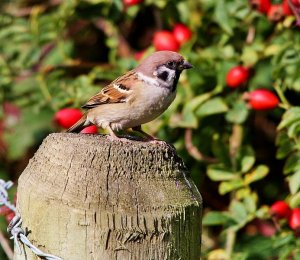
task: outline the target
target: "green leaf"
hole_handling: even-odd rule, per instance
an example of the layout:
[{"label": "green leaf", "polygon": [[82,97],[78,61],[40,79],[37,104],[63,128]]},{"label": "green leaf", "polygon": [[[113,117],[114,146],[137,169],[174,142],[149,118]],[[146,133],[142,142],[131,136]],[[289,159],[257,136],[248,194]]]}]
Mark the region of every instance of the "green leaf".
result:
[{"label": "green leaf", "polygon": [[240,124],[244,123],[248,116],[248,110],[245,102],[243,101],[237,101],[236,103],[235,101],[233,108],[231,109],[227,112],[225,117],[227,121],[231,123]]},{"label": "green leaf", "polygon": [[219,97],[215,97],[203,103],[196,111],[196,115],[201,118],[202,117],[210,116],[211,115],[223,113],[228,111],[228,108],[226,104],[223,100],[223,99]]},{"label": "green leaf", "polygon": [[195,110],[202,104],[213,96],[219,93],[221,90],[220,86],[216,86],[212,91],[197,96],[188,102],[186,104],[183,109],[182,114],[182,121],[178,123],[178,126],[181,127],[197,128],[198,126],[198,120],[195,114]]},{"label": "green leaf", "polygon": [[226,213],[224,213],[216,211],[211,211],[204,215],[202,222],[203,225],[223,225],[230,221],[232,221],[232,218]]},{"label": "green leaf", "polygon": [[242,158],[241,166],[242,166],[241,170],[243,173],[247,172],[251,169],[255,162],[255,157],[251,156],[246,156]]},{"label": "green leaf", "polygon": [[223,249],[215,249],[211,251],[210,251],[207,256],[207,259],[229,259],[229,257],[225,250]]},{"label": "green leaf", "polygon": [[[286,245],[282,246],[281,250],[279,252],[278,256],[278,260],[283,260],[290,259],[290,256],[293,255],[293,258],[292,259],[298,260],[300,259],[296,257],[293,253],[295,250],[295,245],[292,243],[287,243]],[[289,242],[291,241],[286,240]]]},{"label": "green leaf", "polygon": [[122,11],[124,7],[122,2],[118,0],[113,0],[113,1],[116,6],[118,10],[118,11]]},{"label": "green leaf", "polygon": [[268,218],[269,216],[269,207],[265,205],[266,206],[261,206],[256,212],[256,214],[255,212],[256,217],[261,218]]},{"label": "green leaf", "polygon": [[194,98],[188,102],[186,104],[183,109],[182,114],[182,121],[177,124],[181,127],[197,128],[198,124],[198,120],[196,116],[195,115],[195,109],[199,106],[204,102],[210,98],[212,94],[210,92],[201,95]]},{"label": "green leaf", "polygon": [[290,199],[289,203],[292,208],[296,208],[300,207],[300,192],[296,192],[298,193],[292,195]]},{"label": "green leaf", "polygon": [[243,146],[239,151],[239,159],[240,169],[242,173],[245,173],[249,171],[253,166],[255,162],[255,155],[253,149],[250,145],[245,145],[247,146]]},{"label": "green leaf", "polygon": [[295,122],[300,120],[300,107],[293,107],[291,108],[285,112],[282,118],[282,120],[278,126],[278,130],[282,130],[284,128],[288,127]]},{"label": "green leaf", "polygon": [[259,180],[263,178],[268,174],[269,170],[270,169],[266,166],[264,165],[260,165],[251,172],[245,175],[244,180],[245,180],[245,184],[249,185],[249,184]]},{"label": "green leaf", "polygon": [[290,243],[295,239],[293,234],[289,233],[285,233],[283,232],[281,236],[277,237],[273,244],[273,247],[277,248],[278,247],[284,247],[288,245]]},{"label": "green leaf", "polygon": [[223,195],[229,192],[240,188],[244,186],[244,182],[241,180],[231,180],[233,181],[222,182],[219,186],[219,192],[222,196]]},{"label": "green leaf", "polygon": [[230,26],[229,16],[225,0],[218,0],[217,2],[216,0],[215,11],[215,19],[216,21],[223,30],[230,35],[234,34],[233,33],[231,25]]},{"label": "green leaf", "polygon": [[258,52],[250,45],[251,46],[246,46],[243,48],[243,52],[241,58],[241,59],[245,65],[249,66],[253,66],[259,59]]},{"label": "green leaf", "polygon": [[292,175],[288,177],[288,180],[289,188],[292,194],[294,194],[299,190],[300,186],[300,171],[298,171]]},{"label": "green leaf", "polygon": [[24,155],[26,151],[30,146],[35,145],[41,141],[40,139],[44,137],[45,132],[49,131],[51,124],[53,116],[52,111],[46,110],[42,110],[35,114],[34,112],[28,109],[23,112],[21,118],[22,118],[20,122],[14,127],[14,131],[11,133],[6,133],[4,137],[6,142],[9,146],[7,157],[12,160],[17,159]]},{"label": "green leaf", "polygon": [[212,146],[211,144],[213,154],[223,166],[224,165],[228,167],[231,167],[231,157],[230,159],[228,144],[222,140],[218,137],[217,137],[213,139]]},{"label": "green leaf", "polygon": [[178,126],[180,127],[187,128],[197,128],[198,126],[198,122],[197,118],[194,113],[193,111],[185,109],[184,113],[183,111],[182,119],[178,122]]},{"label": "green leaf", "polygon": [[267,56],[272,56],[277,54],[282,50],[282,46],[281,46],[278,44],[271,44],[267,46],[264,51],[264,55]]},{"label": "green leaf", "polygon": [[289,174],[293,172],[298,171],[300,170],[300,152],[296,152],[298,153],[291,154],[286,161],[283,170],[284,174]]},{"label": "green leaf", "polygon": [[295,148],[294,141],[289,138],[286,133],[287,132],[281,132],[277,135],[276,140],[276,145],[279,146],[277,150],[276,157],[278,159],[282,159],[289,155]]},{"label": "green leaf", "polygon": [[300,120],[298,121],[297,121],[291,124],[288,128],[287,134],[290,138],[294,138],[298,136],[300,132]]},{"label": "green leaf", "polygon": [[250,196],[245,197],[243,202],[244,202],[245,207],[249,213],[253,213],[253,215],[256,211],[257,207],[256,205],[257,201],[257,195],[255,193],[251,193]]},{"label": "green leaf", "polygon": [[242,202],[234,200],[235,201],[232,201],[229,207],[230,214],[234,220],[238,223],[243,225],[244,224],[247,222],[248,214],[245,206]]},{"label": "green leaf", "polygon": [[218,166],[212,166],[208,168],[207,173],[207,174],[211,180],[216,181],[224,181],[231,180],[235,178],[236,178],[236,176],[233,172],[225,170]]}]

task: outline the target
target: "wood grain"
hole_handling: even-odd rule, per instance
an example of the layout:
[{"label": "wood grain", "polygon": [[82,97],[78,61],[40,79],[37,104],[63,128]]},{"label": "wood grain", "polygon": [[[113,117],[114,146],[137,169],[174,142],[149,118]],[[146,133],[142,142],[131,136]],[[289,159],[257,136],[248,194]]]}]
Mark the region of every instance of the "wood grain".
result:
[{"label": "wood grain", "polygon": [[[165,143],[157,143],[133,141],[126,142],[112,141],[106,136],[100,135],[89,135],[65,133],[57,133],[49,135],[31,160],[19,179],[17,207],[23,219],[23,227],[27,227],[31,232],[28,237],[37,246],[42,250],[69,260],[96,259],[102,260],[111,259],[134,259],[138,260],[157,259],[181,259],[192,260],[200,258],[201,228],[201,214],[202,202],[200,194],[189,177],[186,168],[173,147]],[[27,259],[36,259],[30,251],[26,250]],[[15,252],[15,259],[24,260],[24,254],[20,255]]]}]

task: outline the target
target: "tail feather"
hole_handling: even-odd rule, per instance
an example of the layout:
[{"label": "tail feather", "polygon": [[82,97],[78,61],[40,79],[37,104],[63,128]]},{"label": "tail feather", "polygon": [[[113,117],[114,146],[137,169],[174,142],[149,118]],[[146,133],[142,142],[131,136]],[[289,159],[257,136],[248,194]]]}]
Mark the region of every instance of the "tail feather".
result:
[{"label": "tail feather", "polygon": [[74,125],[70,127],[67,131],[68,132],[78,133],[86,127],[92,124],[88,123],[87,121],[86,123],[87,119],[86,115],[83,115],[81,119],[74,124]]}]

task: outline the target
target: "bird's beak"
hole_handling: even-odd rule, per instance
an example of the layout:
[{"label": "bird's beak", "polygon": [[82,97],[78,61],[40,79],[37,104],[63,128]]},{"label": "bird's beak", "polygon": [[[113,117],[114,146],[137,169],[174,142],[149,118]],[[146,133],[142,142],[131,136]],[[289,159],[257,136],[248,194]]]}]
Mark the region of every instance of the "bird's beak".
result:
[{"label": "bird's beak", "polygon": [[193,65],[192,65],[188,62],[185,60],[184,60],[183,64],[180,65],[179,68],[181,70],[193,68]]}]

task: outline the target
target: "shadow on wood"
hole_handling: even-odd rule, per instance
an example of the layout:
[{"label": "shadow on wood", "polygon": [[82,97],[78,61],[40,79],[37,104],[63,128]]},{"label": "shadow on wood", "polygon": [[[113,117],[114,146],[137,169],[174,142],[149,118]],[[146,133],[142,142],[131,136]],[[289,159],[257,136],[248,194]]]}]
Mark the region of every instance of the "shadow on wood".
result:
[{"label": "shadow on wood", "polygon": [[[45,252],[59,256],[67,260],[97,259],[101,260],[112,259],[135,259],[140,260],[155,259],[176,259],[189,260],[200,259],[201,217],[202,200],[199,193],[190,178],[186,176],[186,169],[173,147],[163,142],[158,144],[146,142],[132,141],[126,143],[119,141],[111,141],[106,136],[58,133],[49,135],[45,140],[22,174],[19,180],[17,206],[23,220],[23,228],[27,227],[31,232],[28,237],[32,243]],[[36,259],[30,251],[26,249],[27,259]],[[15,259],[26,259],[15,251]]]}]

